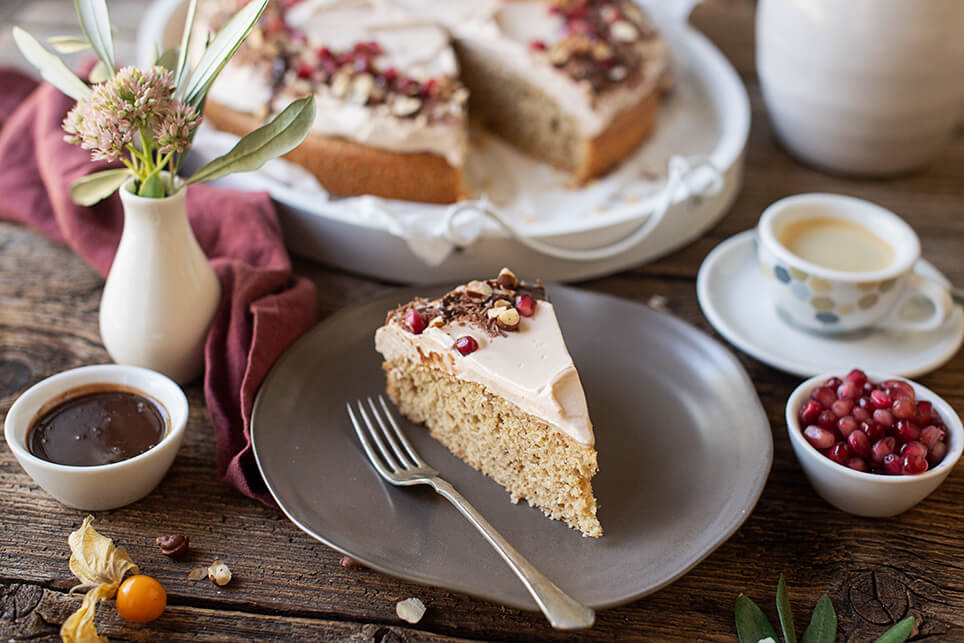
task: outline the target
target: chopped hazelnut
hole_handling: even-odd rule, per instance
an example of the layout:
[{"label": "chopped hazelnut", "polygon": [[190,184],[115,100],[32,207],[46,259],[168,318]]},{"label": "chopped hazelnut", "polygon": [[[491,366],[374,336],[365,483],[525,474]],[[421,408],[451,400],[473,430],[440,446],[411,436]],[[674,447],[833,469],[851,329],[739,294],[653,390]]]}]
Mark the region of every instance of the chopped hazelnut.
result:
[{"label": "chopped hazelnut", "polygon": [[521,317],[518,311],[514,308],[498,309],[501,311],[496,318],[497,325],[503,330],[511,331],[517,329],[521,321]]},{"label": "chopped hazelnut", "polygon": [[631,23],[625,20],[618,20],[610,26],[610,32],[613,38],[619,42],[633,42],[637,40],[639,35],[637,28]]},{"label": "chopped hazelnut", "polygon": [[608,77],[612,80],[617,82],[622,80],[626,78],[627,74],[627,69],[623,66],[616,66],[609,70]]},{"label": "chopped hazelnut", "polygon": [[431,320],[428,325],[430,327],[439,328],[445,325],[445,320],[443,316],[439,315]]},{"label": "chopped hazelnut", "polygon": [[155,539],[162,554],[174,558],[178,558],[183,556],[189,551],[189,537],[183,534],[172,534],[174,535],[160,536]]},{"label": "chopped hazelnut", "polygon": [[331,91],[334,96],[338,98],[343,98],[347,93],[351,82],[350,75],[346,72],[339,71],[333,78],[331,84]]},{"label": "chopped hazelnut", "polygon": [[232,578],[231,572],[228,566],[220,560],[215,560],[208,568],[208,576],[210,580],[219,586],[223,586],[230,582]]},{"label": "chopped hazelnut", "polygon": [[371,94],[374,84],[373,77],[367,73],[361,73],[352,80],[348,96],[349,101],[356,104],[363,105],[367,102]]},{"label": "chopped hazelnut", "polygon": [[422,107],[422,102],[419,98],[404,96],[396,96],[393,102],[391,109],[393,115],[397,117],[402,117],[409,116],[416,113]]},{"label": "chopped hazelnut", "polygon": [[360,571],[361,570],[365,570],[367,569],[363,564],[348,556],[343,556],[340,560],[340,565],[347,569]]},{"label": "chopped hazelnut", "polygon": [[423,602],[417,598],[409,598],[396,603],[396,613],[401,619],[409,623],[414,624],[419,622],[426,612],[426,608]]},{"label": "chopped hazelnut", "polygon": [[492,288],[486,283],[478,280],[474,280],[467,283],[466,290],[467,294],[474,299],[479,299],[484,300],[489,298],[492,294]]},{"label": "chopped hazelnut", "polygon": [[499,286],[504,288],[513,289],[518,286],[518,279],[514,273],[507,267],[503,267],[500,271],[496,280],[496,282]]}]

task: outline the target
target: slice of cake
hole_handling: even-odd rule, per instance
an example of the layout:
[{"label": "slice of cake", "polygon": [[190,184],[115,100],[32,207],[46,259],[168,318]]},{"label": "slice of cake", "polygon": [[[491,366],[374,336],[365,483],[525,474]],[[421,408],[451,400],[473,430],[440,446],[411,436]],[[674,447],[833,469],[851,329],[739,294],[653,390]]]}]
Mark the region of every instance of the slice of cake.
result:
[{"label": "slice of cake", "polygon": [[463,82],[470,90],[469,113],[524,152],[574,174],[580,183],[604,173],[632,153],[652,131],[667,75],[670,48],[633,0],[445,0],[397,0],[416,13],[433,16],[448,27],[453,36]]},{"label": "slice of cake", "polygon": [[561,520],[590,537],[602,536],[591,480],[598,468],[592,428],[582,385],[562,337],[553,306],[546,299],[541,284],[520,283],[510,270],[503,268],[497,279],[470,282],[432,301],[418,298],[388,313],[386,323],[375,332],[375,348],[384,358],[388,395],[407,419],[427,426],[431,435],[457,456],[507,489],[514,503],[523,498],[551,518]]},{"label": "slice of cake", "polygon": [[[458,66],[446,31],[431,20],[416,18],[392,3],[374,0],[291,0],[270,3],[258,25],[216,80],[209,93],[204,115],[219,129],[241,135],[257,127],[293,99],[314,93],[317,116],[310,136],[286,157],[310,170],[330,193],[341,196],[372,194],[388,198],[443,203],[455,202],[466,194],[461,173],[467,146],[466,104],[469,93],[458,80]],[[202,5],[195,37],[218,30],[236,11],[238,0],[218,0]]]}]

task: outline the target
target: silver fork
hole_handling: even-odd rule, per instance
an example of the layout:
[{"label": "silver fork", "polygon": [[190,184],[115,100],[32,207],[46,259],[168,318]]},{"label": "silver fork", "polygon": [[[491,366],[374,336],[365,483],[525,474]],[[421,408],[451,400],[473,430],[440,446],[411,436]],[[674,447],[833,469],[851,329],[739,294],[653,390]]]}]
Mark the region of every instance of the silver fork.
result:
[{"label": "silver fork", "polygon": [[382,395],[378,397],[383,414],[370,396],[367,401],[375,423],[371,419],[362,402],[357,401],[357,408],[367,430],[363,427],[350,403],[346,404],[347,410],[362,445],[376,471],[388,482],[397,486],[426,484],[452,503],[482,534],[521,580],[553,627],[566,630],[588,628],[594,624],[595,612],[571,598],[541,573],[507,542],[473,506],[419,456],[398,426]]}]

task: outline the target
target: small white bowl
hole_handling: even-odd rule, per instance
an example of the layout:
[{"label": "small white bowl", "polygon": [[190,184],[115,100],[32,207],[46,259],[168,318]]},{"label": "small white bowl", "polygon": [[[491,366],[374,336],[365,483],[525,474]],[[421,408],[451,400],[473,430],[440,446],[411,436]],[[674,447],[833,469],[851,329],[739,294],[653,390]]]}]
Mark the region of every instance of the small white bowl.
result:
[{"label": "small white bowl", "polygon": [[908,382],[914,389],[917,399],[931,401],[934,409],[946,425],[948,432],[948,450],[943,460],[935,467],[919,475],[903,475],[895,476],[860,472],[834,462],[822,454],[805,439],[797,417],[800,408],[813,390],[834,376],[842,378],[844,374],[833,373],[815,376],[800,384],[791,395],[786,405],[786,419],[791,445],[807,477],[818,494],[835,507],[852,514],[869,517],[884,517],[897,515],[911,508],[930,494],[943,482],[960,458],[964,447],[964,428],[959,417],[949,404],[932,391],[910,380],[890,375],[868,373],[868,379],[875,381],[898,379]]},{"label": "small white bowl", "polygon": [[[22,394],[11,407],[5,419],[4,433],[7,444],[22,467],[41,488],[66,506],[91,511],[113,509],[135,502],[150,493],[159,483],[171,465],[182,442],[188,416],[188,402],[180,387],[164,375],[141,367],[109,364],[81,367],[59,373],[37,383]],[[120,462],[95,466],[72,466],[53,463],[34,456],[27,448],[28,431],[38,412],[46,404],[67,391],[83,386],[98,383],[119,384],[145,393],[163,404],[169,415],[170,424],[165,435],[157,445],[134,457]]]}]

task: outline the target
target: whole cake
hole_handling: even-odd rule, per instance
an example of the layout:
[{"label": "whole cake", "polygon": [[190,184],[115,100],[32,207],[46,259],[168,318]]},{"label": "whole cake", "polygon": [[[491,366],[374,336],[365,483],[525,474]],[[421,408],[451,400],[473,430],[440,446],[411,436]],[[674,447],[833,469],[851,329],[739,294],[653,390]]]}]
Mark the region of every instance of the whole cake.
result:
[{"label": "whole cake", "polygon": [[541,284],[521,283],[509,269],[503,269],[495,280],[469,282],[432,301],[418,298],[388,313],[385,324],[375,332],[375,347],[384,359],[388,395],[409,420],[426,425],[432,437],[444,444],[451,452],[507,489],[513,502],[523,499],[552,518],[561,520],[590,537],[602,536],[591,480],[598,470],[593,431],[581,382],[565,344],[552,304],[547,301]]},{"label": "whole cake", "polygon": [[[218,128],[240,134],[255,127],[296,97],[315,94],[317,107],[314,131],[288,158],[308,168],[331,193],[347,196],[365,194],[409,200],[450,203],[466,196],[463,171],[468,143],[469,115],[528,154],[571,172],[579,183],[602,174],[628,156],[653,129],[668,61],[668,48],[633,0],[285,0],[271,3],[261,21],[212,87],[205,114]],[[235,11],[239,0],[209,0],[199,16],[198,38],[221,27]]]}]

